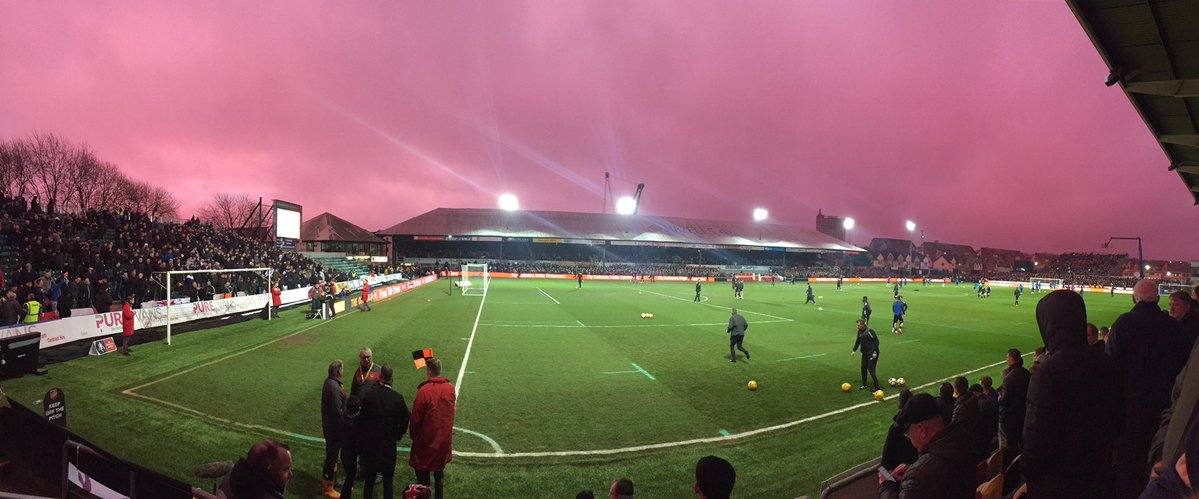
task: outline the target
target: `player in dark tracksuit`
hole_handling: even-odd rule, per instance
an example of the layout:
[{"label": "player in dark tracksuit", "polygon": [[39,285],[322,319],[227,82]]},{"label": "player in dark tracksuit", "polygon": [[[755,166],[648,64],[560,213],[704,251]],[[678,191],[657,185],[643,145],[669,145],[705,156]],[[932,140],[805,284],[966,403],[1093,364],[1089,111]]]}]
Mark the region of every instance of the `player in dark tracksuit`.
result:
[{"label": "player in dark tracksuit", "polygon": [[867,327],[864,321],[860,320],[857,323],[857,337],[853,348],[851,351],[851,356],[860,349],[862,354],[861,365],[861,370],[862,384],[859,389],[867,390],[867,373],[872,379],[875,392],[880,389],[876,373],[876,368],[880,350],[879,347],[879,340],[876,333]]},{"label": "player in dark tracksuit", "polygon": [[735,309],[731,309],[732,314],[730,318],[727,330],[730,336],[730,362],[736,362],[736,353],[734,348],[744,353],[746,360],[750,360],[750,354],[742,345],[745,333],[748,328],[746,320]]},{"label": "player in dark tracksuit", "polygon": [[811,303],[816,304],[814,292],[809,282],[807,286],[806,295],[806,299],[805,304]]},{"label": "player in dark tracksuit", "polygon": [[836,282],[838,291],[842,290],[842,284],[843,278],[839,275]]},{"label": "player in dark tracksuit", "polygon": [[863,303],[861,320],[866,324],[870,323],[869,322],[872,311],[870,304],[868,302],[868,297],[863,295],[862,302]]},{"label": "player in dark tracksuit", "polygon": [[695,285],[695,295],[694,302],[700,302],[701,300],[701,284],[698,280]]},{"label": "player in dark tracksuit", "polygon": [[577,274],[577,289],[581,289],[583,281],[583,276],[581,272]]},{"label": "player in dark tracksuit", "polygon": [[1021,283],[1015,290],[1015,306],[1019,306],[1020,302],[1019,301],[1021,296],[1023,292],[1023,286]]}]

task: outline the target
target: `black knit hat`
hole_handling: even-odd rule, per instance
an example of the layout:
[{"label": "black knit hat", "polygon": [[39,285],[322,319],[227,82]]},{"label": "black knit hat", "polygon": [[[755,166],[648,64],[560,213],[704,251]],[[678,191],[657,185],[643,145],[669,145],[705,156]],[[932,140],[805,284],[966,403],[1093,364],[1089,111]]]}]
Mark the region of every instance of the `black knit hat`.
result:
[{"label": "black knit hat", "polygon": [[941,413],[936,401],[932,395],[926,393],[922,393],[912,397],[899,413],[896,419],[897,423],[906,428],[912,424],[919,423],[935,417],[939,417]]}]

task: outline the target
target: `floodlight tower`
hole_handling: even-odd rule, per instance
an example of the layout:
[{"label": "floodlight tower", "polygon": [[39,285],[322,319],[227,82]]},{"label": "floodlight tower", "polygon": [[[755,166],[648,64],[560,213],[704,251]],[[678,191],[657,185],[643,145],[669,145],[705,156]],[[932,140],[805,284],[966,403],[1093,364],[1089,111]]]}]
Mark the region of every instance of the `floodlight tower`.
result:
[{"label": "floodlight tower", "polygon": [[763,227],[761,222],[765,221],[768,217],[768,212],[765,208],[760,207],[753,209],[752,216],[754,221],[758,224],[759,232],[759,242],[762,242],[763,238]]}]

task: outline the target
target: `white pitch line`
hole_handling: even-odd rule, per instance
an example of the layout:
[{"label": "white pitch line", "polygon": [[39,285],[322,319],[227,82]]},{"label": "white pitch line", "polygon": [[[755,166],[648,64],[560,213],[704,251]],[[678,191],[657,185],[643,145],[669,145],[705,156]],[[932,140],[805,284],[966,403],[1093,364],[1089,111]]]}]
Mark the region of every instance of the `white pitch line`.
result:
[{"label": "white pitch line", "polygon": [[[639,324],[617,325],[582,325],[581,323],[575,324],[546,324],[542,323],[532,324],[486,323],[480,323],[481,326],[492,327],[535,328],[640,328],[663,327],[687,327],[710,326],[726,326],[728,322],[721,322],[719,323],[661,324]],[[763,321],[757,321],[753,324],[762,324],[786,322],[791,322],[791,320],[765,320]]]},{"label": "white pitch line", "polygon": [[576,319],[576,323],[580,326],[582,327],[586,327],[581,321]]},{"label": "white pitch line", "polygon": [[484,286],[484,289],[476,317],[468,342],[456,381],[455,386],[455,394],[456,400],[460,400],[459,394],[461,390],[469,356],[471,352],[484,305],[488,294],[488,288]]},{"label": "white pitch line", "polygon": [[599,374],[619,374],[634,373],[638,373],[641,371],[633,370],[628,370],[626,371],[618,371],[602,372]]},{"label": "white pitch line", "polygon": [[922,341],[919,339],[915,339],[911,340],[908,340],[895,343],[895,345],[899,345],[912,343]]},{"label": "white pitch line", "polygon": [[774,362],[782,362],[786,361],[804,359],[817,357],[827,355],[824,353],[818,353],[820,354],[815,354],[796,357],[781,359]]},{"label": "white pitch line", "polygon": [[333,318],[321,321],[297,331],[232,354],[174,373],[162,378],[148,382],[138,386],[121,391],[125,395],[135,395],[135,391],[184,374],[254,351],[261,348],[297,335],[309,330],[339,319],[357,311],[356,309]]},{"label": "white pitch line", "polygon": [[[757,312],[737,308],[740,312],[768,317],[782,321],[793,322],[793,319]],[[644,291],[653,294],[677,300],[694,303],[694,301],[666,294],[648,290],[642,290]],[[702,305],[726,310],[730,310],[736,307],[728,307],[701,302]],[[632,290],[637,288],[628,288]]]},{"label": "white pitch line", "polygon": [[479,437],[485,441],[495,450],[495,454],[503,456],[504,452],[497,442],[493,439],[484,434],[460,427],[454,426],[453,429],[456,430]]},{"label": "white pitch line", "polygon": [[[789,422],[725,436],[711,437],[618,448],[571,451],[527,452],[496,454],[466,452],[455,452],[455,455],[467,457],[503,458],[550,457],[610,455],[707,443],[724,442],[730,440],[736,440],[793,427],[862,408],[880,404],[878,402],[870,401]],[[998,366],[1007,362],[1002,361],[924,384],[913,389],[913,392],[948,380]],[[899,393],[884,397],[884,400],[891,400],[897,397]],[[1031,351],[1023,356],[1032,355]]]},{"label": "white pitch line", "polygon": [[552,300],[556,304],[560,305],[561,303],[552,296],[545,292],[545,291],[538,287],[537,289],[544,295]]}]

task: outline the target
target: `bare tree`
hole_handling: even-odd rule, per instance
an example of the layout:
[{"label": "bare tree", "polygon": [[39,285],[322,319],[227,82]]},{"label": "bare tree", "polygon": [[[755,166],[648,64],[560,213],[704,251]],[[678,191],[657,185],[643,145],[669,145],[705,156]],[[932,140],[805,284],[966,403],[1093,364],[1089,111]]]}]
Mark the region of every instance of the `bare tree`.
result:
[{"label": "bare tree", "polygon": [[22,140],[12,140],[0,143],[0,188],[5,195],[12,196],[23,196],[29,188],[29,178],[27,174],[29,162],[28,158],[29,152],[27,145]]},{"label": "bare tree", "polygon": [[84,212],[91,209],[124,210],[142,213],[160,218],[178,218],[179,203],[163,188],[128,178],[114,163],[100,160],[86,144],[74,145],[54,134],[35,133],[26,138],[0,142],[0,188],[5,194],[24,197],[38,194],[47,207],[54,204],[57,211]]},{"label": "bare tree", "polygon": [[244,194],[219,193],[198,209],[198,218],[218,228],[225,229],[242,228],[248,218],[258,205],[257,201]]}]

